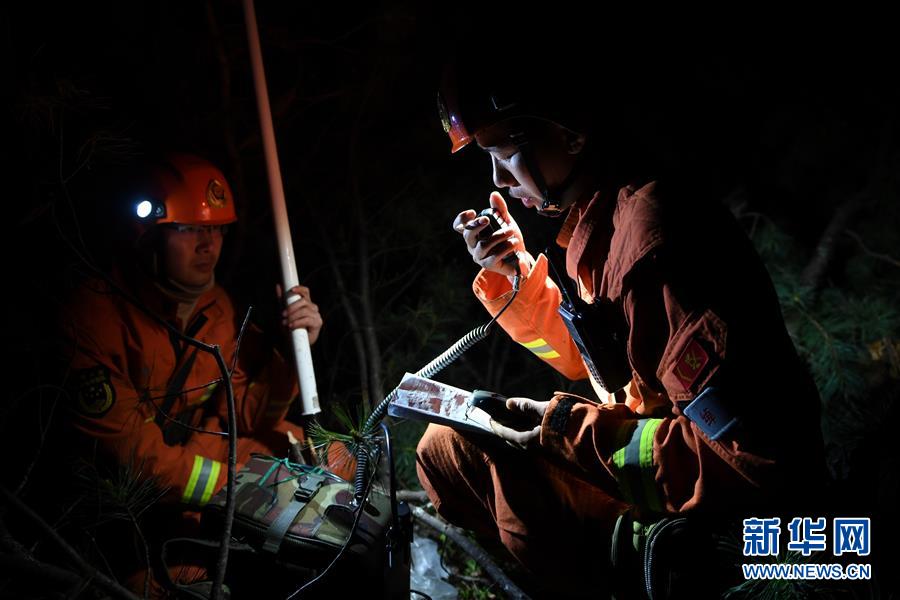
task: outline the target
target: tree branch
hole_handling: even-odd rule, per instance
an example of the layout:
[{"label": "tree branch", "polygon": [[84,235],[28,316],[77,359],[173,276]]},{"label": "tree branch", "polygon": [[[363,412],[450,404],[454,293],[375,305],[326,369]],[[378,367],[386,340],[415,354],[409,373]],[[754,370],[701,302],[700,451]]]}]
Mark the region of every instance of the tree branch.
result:
[{"label": "tree branch", "polygon": [[824,231],[817,245],[813,258],[801,274],[801,281],[816,291],[822,286],[827,270],[831,263],[840,234],[846,230],[861,209],[874,198],[879,196],[879,192],[890,185],[894,178],[895,151],[893,142],[895,117],[891,116],[880,130],[881,134],[871,165],[868,176],[868,184],[861,190],[846,200],[838,207]]},{"label": "tree branch", "polygon": [[[46,435],[48,430],[51,425],[55,410],[60,396],[66,393],[64,389],[59,386],[50,384],[43,384],[34,387],[27,391],[13,402],[16,404],[30,393],[34,391],[40,391],[46,388],[54,389],[57,393],[50,410],[48,417],[46,427],[41,420],[39,443],[38,447],[32,459],[26,468],[21,481],[14,492],[18,495],[23,493],[29,481],[31,475],[41,456],[46,440]],[[38,404],[38,414],[40,420],[43,415],[42,408],[41,395],[39,395]]]},{"label": "tree branch", "polygon": [[69,588],[85,583],[85,579],[70,571],[50,564],[0,552],[0,566],[7,575],[17,575],[29,581],[29,586],[33,586],[35,581],[49,580]]},{"label": "tree branch", "polygon": [[403,279],[403,283],[397,286],[391,297],[383,304],[382,308],[379,312],[379,320],[386,309],[395,307],[395,303],[406,291],[406,290],[418,281],[420,275],[425,269],[424,265],[418,267],[418,259],[411,269],[406,272]]},{"label": "tree branch", "polygon": [[865,244],[860,236],[855,232],[851,230],[844,231],[844,233],[855,240],[859,245],[865,254],[873,258],[886,262],[895,266],[900,267],[900,260],[897,259],[887,254],[879,253],[872,250]]},{"label": "tree branch", "polygon": [[359,185],[357,161],[359,133],[361,124],[376,75],[374,68],[368,84],[353,126],[349,148],[349,167],[352,185],[352,193],[357,224],[357,248],[359,260],[360,298],[363,322],[362,331],[368,357],[369,389],[369,396],[375,398],[375,402],[379,402],[384,396],[384,392],[381,374],[381,355],[379,343],[375,332],[368,237],[368,226]]},{"label": "tree branch", "polygon": [[[231,182],[237,198],[242,199],[235,206],[238,218],[238,224],[247,223],[248,208],[250,204],[247,199],[244,173],[238,145],[234,133],[234,127],[232,118],[231,67],[223,37],[216,18],[212,0],[207,0],[205,4],[206,12],[206,19],[217,61],[220,83],[220,93],[222,116],[222,125],[221,129],[231,168]],[[233,247],[232,264],[238,263],[244,251],[244,235],[238,235]]]},{"label": "tree branch", "polygon": [[500,568],[480,545],[467,537],[464,531],[449,524],[437,517],[431,515],[419,506],[412,506],[413,514],[420,522],[445,535],[477,562],[510,598],[525,600],[529,598]]},{"label": "tree branch", "polygon": [[324,229],[322,222],[311,201],[307,204],[322,240],[332,274],[339,293],[340,301],[349,322],[357,357],[358,374],[365,412],[371,411],[371,404],[368,397],[368,367],[365,343],[361,331],[359,320],[352,304],[348,290],[340,268],[339,262],[331,244],[331,238]]},{"label": "tree branch", "polygon": [[820,289],[824,281],[827,271],[831,264],[839,238],[862,207],[865,199],[868,195],[868,189],[854,195],[839,205],[822,234],[817,244],[812,258],[801,274],[801,281],[814,290]]},{"label": "tree branch", "polygon": [[397,497],[398,501],[426,503],[430,502],[426,492],[419,490],[399,490],[397,493]]},{"label": "tree branch", "polygon": [[36,525],[37,529],[52,540],[62,551],[65,557],[75,565],[82,574],[96,583],[98,587],[109,593],[112,597],[127,600],[138,600],[137,596],[86,562],[76,550],[36,513],[16,496],[4,487],[0,485],[0,494],[7,503],[25,516]]},{"label": "tree branch", "polygon": [[[219,555],[217,560],[216,571],[211,592],[211,600],[218,600],[222,593],[222,588],[227,568],[231,534],[234,519],[235,505],[235,486],[237,427],[236,409],[231,375],[226,364],[220,347],[216,344],[214,354],[221,373],[225,379],[228,422],[228,470],[226,484],[226,499],[224,521],[220,540]],[[252,308],[248,309],[238,336],[238,346],[248,324]]]},{"label": "tree branch", "polygon": [[15,555],[21,557],[25,560],[32,561],[36,560],[28,549],[14,538],[7,528],[4,516],[5,511],[0,511],[0,546],[4,551]]}]

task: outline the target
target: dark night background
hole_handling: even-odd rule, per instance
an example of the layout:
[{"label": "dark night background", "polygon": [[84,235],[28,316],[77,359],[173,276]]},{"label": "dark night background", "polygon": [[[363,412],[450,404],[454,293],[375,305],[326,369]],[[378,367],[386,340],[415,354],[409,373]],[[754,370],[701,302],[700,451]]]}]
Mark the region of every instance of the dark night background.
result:
[{"label": "dark night background", "polygon": [[[697,189],[726,201],[753,239],[774,278],[789,328],[820,387],[835,502],[850,516],[873,516],[873,562],[887,561],[897,529],[898,463],[894,429],[900,373],[898,195],[896,44],[877,27],[877,14],[863,20],[808,15],[795,25],[776,15],[741,14],[661,15],[654,25],[634,15],[575,12],[514,22],[479,10],[427,10],[415,1],[358,5],[260,1],[257,10],[300,277],[324,313],[325,326],[314,352],[320,397],[353,408],[381,398],[407,370],[413,372],[486,317],[468,288],[476,270],[449,223],[460,210],[485,206],[492,187],[488,160],[475,149],[451,157],[437,116],[435,96],[442,59],[452,47],[477,44],[498,68],[516,59],[517,44],[541,44],[550,30],[592,40],[573,60],[582,61],[600,112],[628,103],[633,135],[696,183]],[[104,267],[118,226],[108,215],[121,173],[145,155],[170,149],[193,151],[221,165],[236,194],[240,223],[230,235],[216,276],[242,305],[254,304],[256,320],[269,331],[277,326],[274,286],[279,274],[241,7],[235,0],[167,2],[32,3],[2,8],[7,183],[6,256],[6,393],[2,407],[4,485],[28,496],[32,478],[51,476],[54,457],[44,437],[63,415],[45,358],[54,341],[51,316],[82,268],[74,248]],[[448,383],[546,399],[555,389],[587,389],[562,380],[525,350],[496,334],[439,377]],[[512,205],[532,253],[543,247],[556,225]],[[777,383],[760,372],[760,402],[771,402],[777,416]],[[413,423],[395,428],[405,450],[414,447],[419,429]],[[416,484],[409,453],[400,460],[405,486]],[[882,571],[882,588],[894,587],[894,574]]]}]

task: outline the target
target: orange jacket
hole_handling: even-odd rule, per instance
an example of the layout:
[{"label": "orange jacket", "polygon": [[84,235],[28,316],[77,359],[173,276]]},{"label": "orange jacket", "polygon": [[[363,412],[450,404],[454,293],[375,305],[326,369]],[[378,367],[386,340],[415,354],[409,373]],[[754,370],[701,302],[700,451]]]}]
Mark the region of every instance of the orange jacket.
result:
[{"label": "orange jacket", "polygon": [[[226,483],[228,450],[227,437],[190,431],[172,419],[178,419],[193,427],[221,432],[226,430],[227,411],[224,385],[213,383],[222,377],[213,356],[170,338],[168,331],[101,282],[91,281],[79,288],[61,316],[69,368],[66,383],[76,429],[100,444],[100,449],[122,465],[131,464],[143,477],[154,478],[160,488],[169,488],[168,498],[196,507],[203,504]],[[296,379],[288,365],[275,353],[267,364],[250,364],[246,357],[254,357],[259,334],[249,328],[242,341],[241,356],[232,378],[237,411],[238,469],[252,452],[275,452],[267,438],[282,439],[271,432],[275,429],[286,430],[283,418],[296,392]],[[217,285],[198,299],[193,312],[184,330],[203,342],[221,346],[227,367],[231,368],[239,324],[227,293]],[[174,323],[176,306],[148,281],[136,284],[136,294],[152,312]],[[303,435],[298,426],[294,430],[298,438]]]},{"label": "orange jacket", "polygon": [[[638,190],[630,186],[572,209],[556,242],[566,248],[566,272],[579,283],[582,299],[606,298],[618,305],[628,330],[627,353],[633,376],[620,403],[594,382],[600,403],[559,392],[550,403],[542,423],[540,444],[606,480],[612,475],[625,499],[650,512],[676,512],[701,507],[713,509],[723,506],[781,507],[816,490],[824,475],[824,459],[818,421],[819,402],[815,386],[801,364],[786,331],[771,280],[747,238],[724,208],[690,202],[691,195],[651,183]],[[562,295],[547,275],[547,258],[541,254],[522,283],[520,295],[498,321],[511,337],[570,379],[588,378],[588,371],[557,310]],[[741,421],[741,427],[714,442],[680,411],[711,383],[722,389],[722,398]],[[511,285],[505,276],[482,270],[472,288],[491,314],[496,314],[509,296]]]}]

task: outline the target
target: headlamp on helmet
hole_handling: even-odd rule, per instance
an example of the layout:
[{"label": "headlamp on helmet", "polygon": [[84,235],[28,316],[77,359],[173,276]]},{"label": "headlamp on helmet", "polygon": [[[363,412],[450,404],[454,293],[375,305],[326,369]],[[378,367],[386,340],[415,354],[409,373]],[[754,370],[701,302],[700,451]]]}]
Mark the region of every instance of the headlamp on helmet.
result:
[{"label": "headlamp on helmet", "polygon": [[166,209],[164,203],[156,202],[150,199],[145,198],[138,201],[135,206],[135,212],[138,218],[144,220],[152,220],[161,219],[166,216]]}]

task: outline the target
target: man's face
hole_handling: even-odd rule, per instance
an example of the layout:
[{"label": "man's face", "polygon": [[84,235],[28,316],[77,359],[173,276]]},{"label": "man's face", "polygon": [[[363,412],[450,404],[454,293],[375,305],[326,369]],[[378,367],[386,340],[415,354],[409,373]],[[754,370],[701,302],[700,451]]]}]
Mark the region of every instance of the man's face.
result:
[{"label": "man's face", "polygon": [[224,230],[223,226],[172,225],[162,227],[165,273],[171,280],[186,286],[202,286],[208,284],[212,277],[221,252]]},{"label": "man's face", "polygon": [[[510,139],[510,135],[522,131],[522,122],[511,121],[497,124],[476,134],[476,143],[491,156],[494,185],[499,188],[509,188],[509,196],[520,199],[527,208],[540,208],[543,201],[542,193],[535,182],[524,161],[521,151]],[[557,125],[547,122],[529,130],[528,137],[533,157],[544,178],[547,185],[551,190],[565,181],[572,169],[583,142],[573,145],[572,133]]]}]

